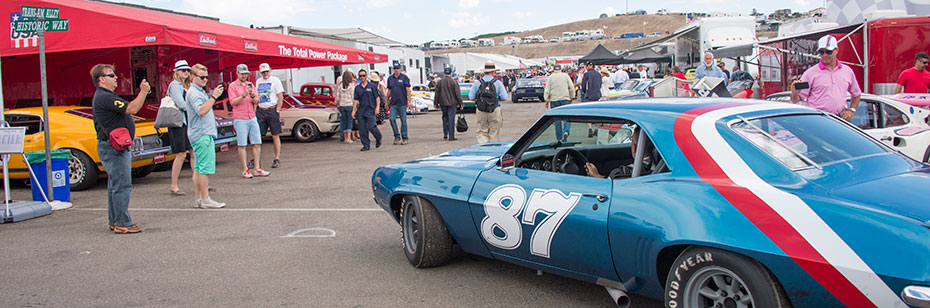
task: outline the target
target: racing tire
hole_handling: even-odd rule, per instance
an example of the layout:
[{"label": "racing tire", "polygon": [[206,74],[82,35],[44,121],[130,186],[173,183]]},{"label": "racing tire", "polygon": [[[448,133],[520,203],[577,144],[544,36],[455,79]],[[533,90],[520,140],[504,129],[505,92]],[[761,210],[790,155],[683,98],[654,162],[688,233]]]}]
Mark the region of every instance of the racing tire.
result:
[{"label": "racing tire", "polygon": [[142,178],[148,175],[154,171],[155,167],[154,163],[153,165],[149,165],[137,168],[133,168],[131,171],[131,177],[134,178]]},{"label": "racing tire", "polygon": [[69,160],[69,183],[71,191],[78,191],[85,190],[96,184],[99,176],[99,170],[96,163],[86,154],[79,150],[75,149],[70,149],[71,153],[71,157]]},{"label": "racing tire", "polygon": [[749,258],[717,249],[705,247],[691,247],[680,254],[670,268],[665,284],[665,306],[670,308],[683,307],[782,307],[792,307],[782,287],[770,272],[759,263]]},{"label": "racing tire", "polygon": [[402,201],[401,222],[401,227],[403,250],[409,262],[416,268],[425,268],[439,266],[444,264],[454,257],[455,252],[453,239],[439,213],[429,201],[416,196],[405,196]]},{"label": "racing tire", "polygon": [[317,126],[311,121],[305,120],[301,120],[296,123],[293,129],[292,136],[299,142],[306,143],[320,138],[320,132]]}]

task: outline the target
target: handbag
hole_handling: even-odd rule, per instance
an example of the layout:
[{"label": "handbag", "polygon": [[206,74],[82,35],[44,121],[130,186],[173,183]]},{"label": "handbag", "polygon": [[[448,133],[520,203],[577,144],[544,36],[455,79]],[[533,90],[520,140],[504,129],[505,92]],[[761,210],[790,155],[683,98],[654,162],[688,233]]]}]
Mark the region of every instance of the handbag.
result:
[{"label": "handbag", "polygon": [[162,100],[155,119],[154,128],[178,128],[183,126],[184,122],[184,116],[181,110],[177,106],[170,96],[165,96]]},{"label": "handbag", "polygon": [[468,129],[468,125],[465,116],[461,115],[457,118],[456,125],[456,131],[462,133],[462,132],[466,132]]},{"label": "handbag", "polygon": [[128,129],[124,127],[120,127],[112,130],[109,134],[109,142],[113,148],[119,151],[127,150],[133,142],[132,138]]}]

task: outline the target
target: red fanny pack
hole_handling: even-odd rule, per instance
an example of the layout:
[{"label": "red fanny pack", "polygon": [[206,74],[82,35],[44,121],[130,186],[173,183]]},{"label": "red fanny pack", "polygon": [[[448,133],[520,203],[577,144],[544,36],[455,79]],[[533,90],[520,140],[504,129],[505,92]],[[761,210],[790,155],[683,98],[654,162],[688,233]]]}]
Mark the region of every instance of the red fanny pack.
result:
[{"label": "red fanny pack", "polygon": [[109,142],[114,148],[119,151],[127,150],[132,143],[132,139],[130,133],[128,129],[124,127],[120,127],[113,130],[109,133]]}]

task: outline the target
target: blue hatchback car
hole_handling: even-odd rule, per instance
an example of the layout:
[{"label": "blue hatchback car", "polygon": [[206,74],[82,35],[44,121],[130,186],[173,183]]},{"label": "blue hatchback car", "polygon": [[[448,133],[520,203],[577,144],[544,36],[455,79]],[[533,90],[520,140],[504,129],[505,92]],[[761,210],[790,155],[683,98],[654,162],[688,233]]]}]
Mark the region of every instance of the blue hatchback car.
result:
[{"label": "blue hatchback car", "polygon": [[[930,196],[930,166],[908,158],[837,117],[798,105],[747,100],[719,99],[661,99],[569,105],[549,110],[516,142],[485,143],[426,158],[377,168],[372,177],[374,200],[401,226],[404,254],[415,267],[439,266],[451,259],[459,248],[470,254],[496,259],[604,286],[618,306],[631,305],[627,291],[665,301],[666,307],[927,307],[930,302]],[[571,130],[567,137],[559,136],[557,127]]]},{"label": "blue hatchback car", "polygon": [[513,89],[512,99],[514,103],[528,100],[535,101],[544,101],[544,85],[541,79],[521,79],[516,81],[516,83]]}]

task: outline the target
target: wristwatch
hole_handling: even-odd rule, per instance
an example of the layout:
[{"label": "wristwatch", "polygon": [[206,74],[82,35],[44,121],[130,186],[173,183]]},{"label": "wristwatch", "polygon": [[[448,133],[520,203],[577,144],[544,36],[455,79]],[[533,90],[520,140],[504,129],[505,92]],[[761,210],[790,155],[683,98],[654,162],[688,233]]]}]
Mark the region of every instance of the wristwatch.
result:
[{"label": "wristwatch", "polygon": [[856,108],[850,107],[846,109],[849,110],[855,113],[856,112]]}]

